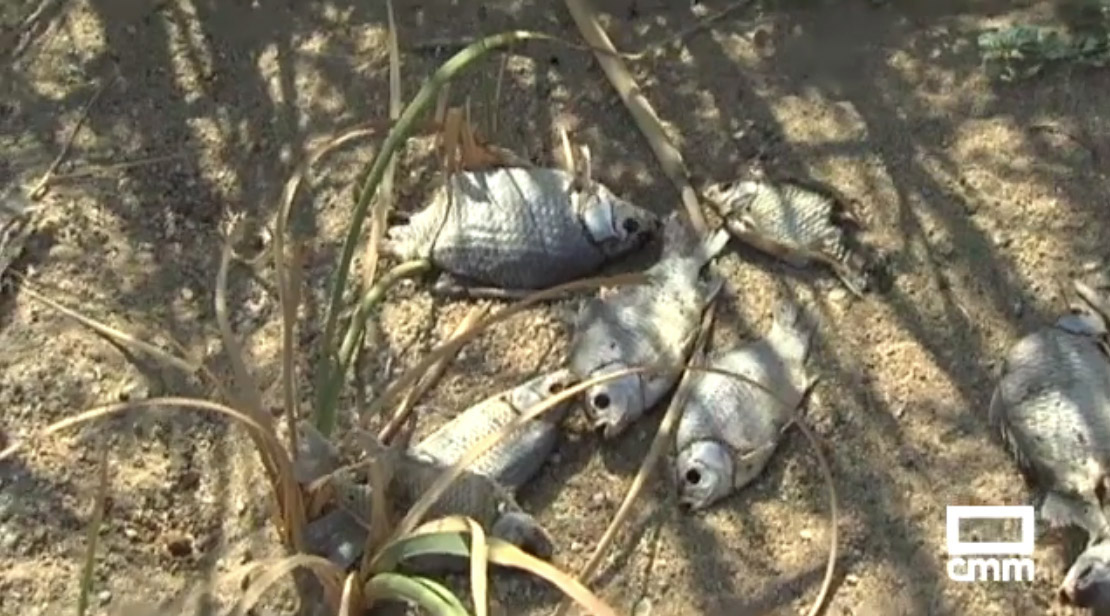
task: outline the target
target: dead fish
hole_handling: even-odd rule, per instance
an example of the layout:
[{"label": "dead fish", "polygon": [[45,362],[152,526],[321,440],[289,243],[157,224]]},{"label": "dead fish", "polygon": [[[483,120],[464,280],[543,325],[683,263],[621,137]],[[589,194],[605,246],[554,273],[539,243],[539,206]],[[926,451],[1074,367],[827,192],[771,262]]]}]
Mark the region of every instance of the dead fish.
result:
[{"label": "dead fish", "polygon": [[1105,319],[1087,304],[1077,304],[1053,324],[1026,335],[1008,351],[989,409],[989,419],[1032,489],[1039,518],[1051,527],[1077,526],[1095,537],[1110,533],[1110,523],[1102,508],[1110,481],[1110,360],[1105,339],[1107,329]]},{"label": "dead fish", "polygon": [[1100,540],[1088,546],[1086,550],[1078,556],[1067,572],[1065,578],[1058,588],[1058,601],[1064,605],[1088,609],[1097,614],[1110,614],[1110,540],[1101,537]]},{"label": "dead fish", "polygon": [[814,316],[785,298],[776,304],[772,326],[766,337],[718,354],[708,362],[711,367],[739,374],[761,384],[766,390],[747,381],[718,373],[700,372],[691,375],[691,387],[676,432],[675,443],[677,454],[674,466],[680,505],[687,511],[702,510],[748,484],[760,475],[780,442],[781,436],[814,381],[807,373],[805,364],[816,328]]},{"label": "dead fish", "polygon": [[760,180],[744,180],[709,184],[703,191],[703,195],[725,220],[727,228],[741,241],[796,268],[801,268],[812,262],[825,263],[853,294],[860,296],[872,288],[873,263],[864,255],[863,246],[856,246],[848,232],[850,227],[860,226],[841,201],[810,186],[791,180],[770,181]]},{"label": "dead fish", "polygon": [[[665,222],[663,251],[658,262],[644,272],[649,280],[646,284],[616,288],[586,300],[575,320],[575,331],[569,353],[569,367],[581,381],[630,368],[665,362],[684,364],[694,342],[704,310],[717,297],[724,281],[711,265],[704,280],[700,272],[728,243],[728,234],[721,228],[701,242],[676,214],[672,214]],[[660,400],[677,382],[683,371],[681,367],[676,371],[631,374],[598,384],[586,390],[584,395],[586,411],[606,439],[615,437]]]},{"label": "dead fish", "polygon": [[[554,552],[554,542],[545,529],[517,503],[511,492],[489,477],[465,471],[430,508],[425,520],[454,515],[468,516],[478,522],[489,535],[500,538],[541,559],[549,560]],[[345,569],[361,558],[370,523],[371,489],[350,470],[342,470],[332,476],[332,484],[342,506],[308,524],[305,535],[307,545],[312,552],[329,558]],[[383,446],[372,434],[356,430],[355,434],[361,447],[370,455],[382,461],[389,478],[387,499],[391,506],[393,519],[399,520],[443,472],[445,468],[396,448]],[[323,452],[323,459],[339,459],[335,447],[310,424],[301,421],[299,428],[306,452]],[[453,568],[449,561],[425,559],[422,563],[433,568]],[[322,463],[310,461],[303,468],[325,469]]]},{"label": "dead fish", "polygon": [[[411,451],[414,455],[441,466],[452,466],[473,446],[491,434],[498,432],[524,412],[549,397],[573,385],[576,381],[569,369],[561,369],[532,378],[511,390],[486,399],[467,409],[414,446]],[[558,435],[558,425],[574,401],[568,400],[551,408],[539,417],[520,427],[481,456],[468,467],[473,472],[491,477],[499,484],[514,491],[535,476],[554,448]]]},{"label": "dead fish", "polygon": [[452,174],[446,185],[435,192],[429,204],[406,223],[390,228],[382,252],[402,260],[428,259],[441,271],[435,289],[439,294],[494,298],[516,297],[593,274],[606,264],[636,250],[656,236],[660,226],[658,216],[615,195],[605,184],[558,169],[535,167],[505,167]]}]

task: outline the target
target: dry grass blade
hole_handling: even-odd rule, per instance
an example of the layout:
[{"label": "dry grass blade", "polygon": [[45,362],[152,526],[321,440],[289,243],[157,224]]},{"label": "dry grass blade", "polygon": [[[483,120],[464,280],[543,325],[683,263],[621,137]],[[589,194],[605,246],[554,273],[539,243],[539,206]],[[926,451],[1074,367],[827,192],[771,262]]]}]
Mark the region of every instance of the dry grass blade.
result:
[{"label": "dry grass blade", "polygon": [[[398,431],[405,423],[414,408],[416,401],[426,393],[443,375],[457,354],[453,353],[442,357],[431,367],[427,375],[422,378],[405,396],[391,418],[379,433],[378,440],[387,446]],[[462,335],[475,325],[486,314],[486,307],[476,306],[468,313],[452,333],[449,339],[455,339]]]},{"label": "dry grass blade", "polygon": [[236,404],[244,406],[260,425],[272,430],[272,418],[265,412],[261,397],[261,389],[246,365],[242,349],[232,330],[228,316],[227,305],[228,272],[232,255],[232,241],[230,235],[223,244],[216,282],[215,295],[215,313],[217,321],[234,376],[236,385],[233,389],[233,399]]},{"label": "dry grass blade", "polygon": [[388,460],[383,460],[376,456],[367,461],[369,482],[371,494],[370,510],[370,526],[363,552],[363,565],[369,565],[369,556],[378,552],[388,539],[392,525],[390,518],[390,506],[388,501],[389,487],[397,468]]},{"label": "dry grass blade", "polygon": [[327,559],[318,556],[306,554],[297,554],[276,561],[264,567],[258,579],[251,583],[239,600],[229,612],[229,616],[246,616],[272,587],[278,581],[298,568],[308,568],[322,584],[327,602],[333,606],[339,606],[345,577],[343,571]]},{"label": "dry grass blade", "polygon": [[49,184],[58,168],[64,160],[72,146],[77,135],[87,119],[92,108],[108,86],[114,84],[118,77],[114,76],[100,85],[92,96],[83,107],[76,123],[68,136],[59,153],[35,186],[29,193],[29,197],[33,200],[38,201],[44,196]]},{"label": "dry grass blade", "polygon": [[217,278],[214,298],[216,318],[235,379],[231,398],[234,403],[245,408],[260,432],[252,436],[279,505],[281,528],[284,540],[299,551],[303,549],[303,532],[306,522],[302,494],[292,472],[292,464],[287,453],[281,445],[274,427],[274,422],[263,406],[260,387],[246,366],[242,349],[231,328],[227,312],[227,281],[232,249],[233,227],[223,246]]},{"label": "dry grass blade", "polygon": [[470,566],[471,587],[476,616],[488,616],[489,612],[488,579],[488,566],[489,548],[484,530],[475,520],[467,518],[471,541],[470,547],[471,551]]},{"label": "dry grass blade", "polygon": [[[364,288],[371,288],[376,276],[379,260],[380,244],[384,235],[388,213],[393,204],[396,157],[391,157],[383,175],[377,196],[377,202],[372,208],[370,234],[366,245],[363,282]],[[389,120],[394,123],[399,119],[402,109],[401,73],[397,31],[392,0],[386,0],[388,27],[389,71]]]},{"label": "dry grass blade", "polygon": [[596,11],[588,0],[565,0],[566,5],[582,35],[594,52],[599,64],[648,142],[665,173],[681,194],[688,218],[696,231],[700,234],[706,233],[707,225],[695,192],[688,182],[689,173],[680,152],[669,140],[657,115],[628,70],[597,18]]},{"label": "dry grass blade", "polygon": [[[179,369],[189,374],[196,374],[202,370],[206,370],[202,364],[194,364],[120,330],[94,320],[75,311],[36,291],[25,279],[23,291],[35,299],[66,315],[102,335],[123,345],[144,353],[166,364]],[[218,381],[208,373],[214,382]]]},{"label": "dry grass blade", "polygon": [[377,415],[385,407],[392,403],[398,395],[418,381],[435,363],[443,358],[457,353],[460,348],[475,338],[491,326],[504,321],[534,305],[571,292],[577,292],[605,287],[647,283],[647,277],[642,273],[631,273],[612,276],[585,278],[537,292],[504,308],[476,323],[469,329],[458,336],[443,343],[420,362],[397,379],[373,402],[368,411],[369,416]]},{"label": "dry grass blade", "polygon": [[[46,427],[27,440],[36,440],[67,429],[98,419],[136,409],[147,409],[159,406],[176,406],[200,410],[212,411],[226,415],[244,424],[250,432],[264,437],[273,435],[262,428],[252,417],[226,405],[201,399],[177,397],[159,397],[118,403],[92,408],[73,416],[58,421]],[[4,460],[22,448],[23,443],[16,442],[0,452],[0,461]],[[266,447],[281,450],[281,444],[275,439],[266,443]]]},{"label": "dry grass blade", "polygon": [[[297,378],[295,366],[295,336],[298,311],[301,301],[303,263],[302,259],[303,251],[297,242],[291,246],[288,271],[279,274],[278,287],[282,318],[281,374],[284,402],[284,410],[289,431],[290,452],[298,451],[297,432],[294,428],[299,417],[297,385]],[[283,256],[275,256],[275,262],[284,260]]]},{"label": "dry grass blade", "polygon": [[93,504],[86,538],[87,544],[80,584],[77,608],[77,616],[84,616],[87,611],[93,583],[95,563],[95,557],[109,489],[108,456],[109,446],[107,436],[102,435],[98,465],[98,484]]},{"label": "dry grass blade", "polygon": [[[340,600],[340,608],[337,616],[359,616],[362,611],[361,601],[356,603],[356,597],[361,595],[357,584],[358,580],[355,572],[350,572],[346,578]],[[360,605],[356,610],[355,605]]]}]

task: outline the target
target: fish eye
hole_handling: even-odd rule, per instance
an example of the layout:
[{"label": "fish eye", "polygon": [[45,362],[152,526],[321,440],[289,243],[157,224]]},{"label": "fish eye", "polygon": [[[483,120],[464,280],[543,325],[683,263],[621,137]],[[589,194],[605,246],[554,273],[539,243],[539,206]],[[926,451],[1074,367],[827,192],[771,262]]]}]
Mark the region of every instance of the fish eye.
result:
[{"label": "fish eye", "polygon": [[595,408],[603,410],[609,406],[611,402],[610,398],[607,394],[603,393],[599,393],[592,398],[592,403]]},{"label": "fish eye", "polygon": [[626,233],[633,234],[639,231],[640,227],[639,222],[632,218],[625,218],[622,223],[622,227]]},{"label": "fish eye", "polygon": [[696,469],[688,469],[685,474],[685,478],[686,482],[693,485],[697,485],[701,481],[701,476],[700,472]]}]

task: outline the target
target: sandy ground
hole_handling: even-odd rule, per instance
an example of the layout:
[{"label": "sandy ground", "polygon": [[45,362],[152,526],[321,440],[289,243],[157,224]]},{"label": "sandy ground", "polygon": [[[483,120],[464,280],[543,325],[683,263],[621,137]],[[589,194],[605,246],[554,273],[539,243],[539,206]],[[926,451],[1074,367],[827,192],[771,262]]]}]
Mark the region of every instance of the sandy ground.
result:
[{"label": "sandy ground", "polygon": [[[769,326],[771,300],[785,286],[815,298],[824,323],[813,369],[824,376],[808,409],[809,422],[828,446],[842,509],[841,552],[829,615],[1065,614],[1052,598],[1065,563],[1047,546],[1037,548],[1037,580],[1029,584],[957,584],[945,576],[944,515],[947,504],[1022,504],[1028,493],[983,419],[999,357],[1006,347],[1061,308],[1057,281],[1110,258],[1105,206],[1110,183],[1099,168],[1110,151],[1110,72],[1062,68],[1019,86],[994,84],[983,72],[973,40],[982,27],[1019,18],[1053,19],[1050,2],[956,2],[876,3],[848,0],[747,8],[633,67],[699,177],[725,179],[760,152],[773,167],[832,183],[856,202],[872,243],[891,256],[894,288],[860,302],[845,299],[827,274],[796,272],[734,245],[720,262],[732,285],[714,345],[757,336]],[[97,172],[63,180],[51,189],[18,270],[56,300],[164,346],[173,338],[195,356],[223,364],[212,308],[221,223],[236,212],[265,225],[294,166],[319,144],[359,123],[386,117],[385,7],[371,2],[139,2],[58,0],[37,16],[30,28],[17,27],[39,2],[5,2],[0,40],[0,181],[30,184],[46,169],[97,87],[108,82],[59,174]],[[97,563],[93,613],[107,613],[134,599],[162,600],[273,550],[258,489],[260,468],[241,431],[207,415],[169,412],[129,415],[47,439],[0,467],[0,614],[68,614],[74,605],[101,436],[110,437],[112,498]],[[758,483],[702,516],[680,516],[667,481],[654,481],[595,586],[620,611],[656,614],[798,614],[812,602],[821,581],[829,536],[829,503],[813,452],[795,431]],[[552,44],[535,44],[510,56],[498,109],[492,106],[499,55],[452,89],[455,102],[470,92],[476,120],[500,143],[549,163],[560,125],[593,149],[596,174],[621,193],[662,214],[676,207],[678,198],[590,55]],[[14,288],[0,302],[0,439],[13,441],[90,405],[164,394],[207,394],[177,372],[115,346]],[[573,422],[542,479],[520,495],[560,540],[559,563],[581,567],[619,503],[658,422],[659,413],[605,447]],[[463,406],[563,361],[566,303],[525,313],[475,341],[424,403],[423,434]],[[297,204],[295,234],[312,240],[299,370],[308,375],[327,285],[350,208],[349,183],[376,143],[367,139],[324,160],[325,177]],[[561,3],[396,0],[402,47],[518,27],[579,39]],[[470,306],[433,300],[420,284],[406,284],[382,310],[380,350],[362,368],[368,396],[448,334]],[[278,304],[269,262],[232,270],[231,315],[275,409],[278,405]],[[617,47],[633,52],[695,22],[688,2],[613,0],[598,3]],[[405,209],[416,208],[435,176],[424,160],[409,154],[397,177]],[[445,56],[411,49],[402,57],[408,97]],[[104,165],[168,155],[172,160],[120,169]],[[551,604],[547,602],[510,611],[533,614]]]}]

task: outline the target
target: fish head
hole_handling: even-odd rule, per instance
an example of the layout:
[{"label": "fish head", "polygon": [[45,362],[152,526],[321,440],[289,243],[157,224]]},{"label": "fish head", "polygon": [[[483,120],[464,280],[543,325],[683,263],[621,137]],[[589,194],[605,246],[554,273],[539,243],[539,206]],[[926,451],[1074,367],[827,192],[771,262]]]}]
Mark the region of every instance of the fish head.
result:
[{"label": "fish head", "polygon": [[[566,389],[574,385],[578,381],[570,369],[564,368],[540,375],[513,389],[509,395],[509,401],[512,407],[519,412],[523,412]],[[569,397],[544,413],[544,417],[552,418],[556,421],[560,420],[573,403],[573,397]]]},{"label": "fish head", "polygon": [[[623,433],[626,428],[643,414],[645,405],[640,374],[627,374],[595,385],[586,389],[584,393],[584,405],[587,416],[592,420],[594,429],[600,432],[603,438],[611,439]],[[624,365],[614,365],[603,372],[610,373],[626,369]],[[593,377],[601,376],[603,373],[594,373]]]},{"label": "fish head", "polygon": [[543,560],[550,560],[554,552],[554,542],[550,536],[537,520],[527,513],[519,511],[503,511],[490,530],[491,535],[514,545],[527,553]]},{"label": "fish head", "polygon": [[722,215],[739,214],[746,212],[761,189],[761,184],[755,181],[747,180],[736,180],[732,181],[713,183],[706,186],[702,191],[702,197],[714,204]]},{"label": "fish head", "polygon": [[660,218],[655,214],[615,195],[609,188],[600,183],[595,182],[588,189],[578,193],[580,216],[591,239],[609,256],[617,256],[631,251],[646,244],[659,235],[662,225]]},{"label": "fish head", "polygon": [[1104,538],[1095,541],[1081,554],[1071,566],[1058,589],[1058,598],[1061,604],[1094,610],[1098,614],[1110,609],[1110,541]]},{"label": "fish head", "polygon": [[689,445],[679,452],[675,464],[676,481],[678,486],[679,504],[683,510],[690,512],[702,510],[720,500],[732,491],[733,487],[734,466],[732,457],[728,449],[719,442],[708,440],[700,440]]}]

